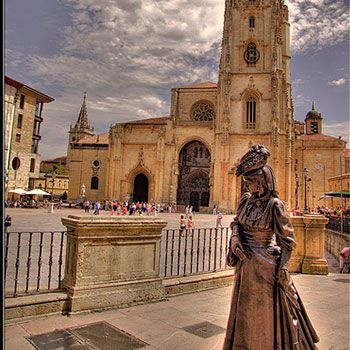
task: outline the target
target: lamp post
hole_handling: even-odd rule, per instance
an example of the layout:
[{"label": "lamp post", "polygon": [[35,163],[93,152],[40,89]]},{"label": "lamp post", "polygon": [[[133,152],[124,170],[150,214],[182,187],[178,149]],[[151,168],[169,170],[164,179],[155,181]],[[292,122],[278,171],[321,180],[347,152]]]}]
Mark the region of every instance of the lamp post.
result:
[{"label": "lamp post", "polygon": [[308,170],[306,167],[303,169],[304,181],[304,213],[308,213],[309,211],[309,209],[307,203],[307,182],[311,181],[311,178],[308,178]]},{"label": "lamp post", "polygon": [[52,202],[53,200],[53,195],[54,183],[56,175],[56,174],[54,171],[52,174],[52,185],[51,198]]}]

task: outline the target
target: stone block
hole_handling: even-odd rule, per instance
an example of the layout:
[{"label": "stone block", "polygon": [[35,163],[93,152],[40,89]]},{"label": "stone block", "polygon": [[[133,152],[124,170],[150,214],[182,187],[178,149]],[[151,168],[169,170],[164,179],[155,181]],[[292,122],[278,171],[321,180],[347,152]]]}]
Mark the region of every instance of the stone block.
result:
[{"label": "stone block", "polygon": [[159,275],[161,230],[167,225],[166,221],[158,219],[142,217],[88,217],[71,216],[62,219],[62,223],[67,227],[67,246],[65,276],[62,284],[67,290],[69,301],[69,312],[76,312],[127,306],[140,303],[165,299],[166,293]]},{"label": "stone block", "polygon": [[290,272],[294,272],[312,274],[328,274],[328,264],[325,255],[325,226],[328,221],[328,219],[320,215],[305,215],[303,216],[295,216],[291,217],[291,222],[293,226],[297,242],[297,246],[292,255],[289,268]]}]

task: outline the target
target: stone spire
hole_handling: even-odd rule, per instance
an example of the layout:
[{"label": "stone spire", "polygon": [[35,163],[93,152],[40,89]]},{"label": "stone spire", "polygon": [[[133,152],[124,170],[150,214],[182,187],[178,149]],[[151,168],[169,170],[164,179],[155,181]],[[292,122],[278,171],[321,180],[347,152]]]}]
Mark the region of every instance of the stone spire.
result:
[{"label": "stone spire", "polygon": [[75,125],[75,129],[84,130],[89,129],[87,130],[91,130],[90,126],[89,126],[87,113],[86,98],[86,91],[84,94],[83,102],[80,111],[78,119]]}]

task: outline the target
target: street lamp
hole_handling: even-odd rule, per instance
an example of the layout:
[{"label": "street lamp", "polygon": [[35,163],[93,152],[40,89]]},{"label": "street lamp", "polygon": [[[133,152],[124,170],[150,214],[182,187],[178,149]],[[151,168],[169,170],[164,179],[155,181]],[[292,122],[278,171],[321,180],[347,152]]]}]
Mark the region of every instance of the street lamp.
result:
[{"label": "street lamp", "polygon": [[53,200],[53,196],[54,182],[56,175],[56,174],[54,171],[52,174],[52,185],[51,198],[52,202]]},{"label": "street lamp", "polygon": [[309,209],[307,203],[307,182],[311,181],[311,178],[308,178],[308,170],[306,167],[303,169],[304,181],[304,213],[308,213],[309,211]]}]

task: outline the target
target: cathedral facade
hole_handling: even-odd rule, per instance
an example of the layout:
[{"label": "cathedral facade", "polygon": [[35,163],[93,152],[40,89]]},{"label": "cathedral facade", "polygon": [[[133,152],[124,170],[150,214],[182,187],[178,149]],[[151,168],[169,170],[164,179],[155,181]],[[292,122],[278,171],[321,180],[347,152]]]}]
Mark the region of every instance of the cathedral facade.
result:
[{"label": "cathedral facade", "polygon": [[[301,183],[298,191],[297,177],[313,158],[314,153],[320,154],[319,162],[323,164],[333,157],[333,168],[327,170],[327,177],[338,175],[339,169],[336,158],[340,158],[345,146],[345,141],[322,134],[322,118],[314,115],[307,117],[305,123],[296,122],[293,117],[290,69],[290,41],[288,9],[281,0],[226,0],[220,65],[217,83],[208,82],[175,87],[171,91],[171,107],[169,116],[112,124],[108,133],[97,135],[89,125],[85,96],[76,125],[70,128],[67,156],[67,165],[69,173],[69,199],[76,200],[79,196],[82,185],[89,200],[113,199],[162,203],[176,203],[178,208],[191,204],[196,211],[207,212],[216,204],[222,211],[233,212],[237,206],[241,191],[241,180],[235,176],[235,167],[251,145],[258,143],[265,145],[271,152],[270,163],[275,172],[280,196],[291,209],[308,188]],[[308,142],[312,144],[310,151],[303,146]],[[327,138],[320,142],[314,134]]]}]

